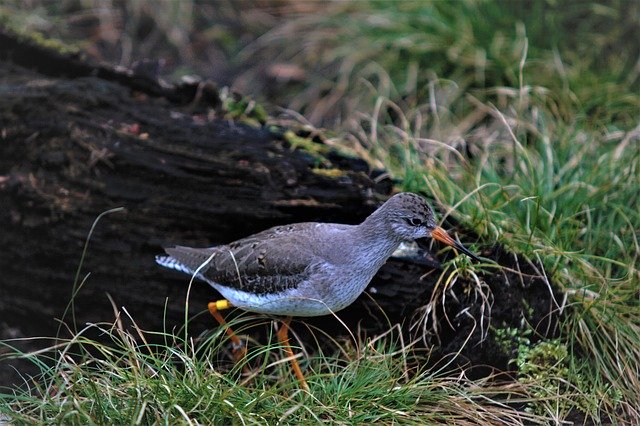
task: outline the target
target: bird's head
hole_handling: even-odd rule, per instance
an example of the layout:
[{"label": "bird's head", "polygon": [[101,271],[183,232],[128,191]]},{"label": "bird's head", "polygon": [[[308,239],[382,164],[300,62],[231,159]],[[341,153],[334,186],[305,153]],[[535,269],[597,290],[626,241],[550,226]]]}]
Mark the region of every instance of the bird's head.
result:
[{"label": "bird's head", "polygon": [[446,231],[437,225],[434,212],[425,199],[415,194],[404,192],[395,195],[380,207],[376,213],[380,212],[385,217],[391,232],[400,240],[407,241],[428,237],[435,239],[447,245],[451,246],[464,253],[476,260],[480,259],[467,249],[460,243],[452,238]]}]

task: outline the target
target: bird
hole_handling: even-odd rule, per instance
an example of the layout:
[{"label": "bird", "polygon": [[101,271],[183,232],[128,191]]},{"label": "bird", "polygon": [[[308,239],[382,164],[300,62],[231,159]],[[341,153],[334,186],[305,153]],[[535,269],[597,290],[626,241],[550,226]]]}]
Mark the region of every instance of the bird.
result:
[{"label": "bird", "polygon": [[238,359],[247,352],[240,340],[227,325],[219,311],[233,307],[252,312],[285,317],[277,335],[301,388],[308,391],[308,385],[289,344],[288,331],[292,317],[309,317],[325,315],[337,312],[353,303],[365,289],[376,273],[401,243],[429,237],[450,246],[476,260],[481,260],[438,225],[432,208],[422,196],[408,192],[401,192],[391,197],[361,223],[356,225],[314,222],[299,223],[277,226],[228,244],[205,248],[178,246],[164,247],[166,254],[155,256],[159,265],[191,275],[208,283],[225,298],[208,304],[209,311],[226,330]]}]

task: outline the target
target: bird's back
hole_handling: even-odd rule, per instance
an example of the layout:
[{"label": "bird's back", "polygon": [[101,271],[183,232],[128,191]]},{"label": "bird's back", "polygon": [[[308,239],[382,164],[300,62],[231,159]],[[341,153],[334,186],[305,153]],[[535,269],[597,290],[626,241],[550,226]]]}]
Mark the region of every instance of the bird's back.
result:
[{"label": "bird's back", "polygon": [[208,248],[194,248],[179,246],[165,248],[168,256],[158,256],[156,261],[163,266],[191,274],[208,282],[233,304],[251,311],[274,314],[308,316],[323,315],[346,307],[362,292],[379,267],[390,253],[376,256],[373,252],[377,251],[375,245],[366,245],[357,232],[357,226],[337,224],[313,223],[300,223],[274,227],[226,245]]}]

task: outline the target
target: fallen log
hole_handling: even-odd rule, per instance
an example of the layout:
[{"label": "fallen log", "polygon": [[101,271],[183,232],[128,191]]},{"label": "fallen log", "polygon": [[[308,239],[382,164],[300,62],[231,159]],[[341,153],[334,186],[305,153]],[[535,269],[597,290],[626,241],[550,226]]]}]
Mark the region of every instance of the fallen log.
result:
[{"label": "fallen log", "polygon": [[[107,294],[145,330],[170,330],[183,324],[188,278],[157,267],[153,259],[165,244],[205,246],[226,243],[279,224],[308,221],[357,223],[367,216],[391,190],[391,182],[374,180],[375,174],[364,161],[333,152],[316,139],[309,142],[321,148],[325,156],[320,161],[315,149],[292,148],[285,129],[249,125],[226,118],[216,88],[201,84],[166,86],[148,77],[91,64],[76,55],[61,54],[0,30],[0,243],[4,253],[0,257],[0,339],[34,336],[53,336],[77,286],[83,284],[74,296],[73,317],[77,325],[113,320],[114,313]],[[438,274],[434,272],[436,260],[391,259],[379,272],[364,295],[339,315],[351,328],[360,323],[373,330],[384,330],[391,323],[406,321],[416,309],[428,302]],[[540,278],[527,278],[525,286],[503,286],[521,279],[504,275],[487,277],[497,306],[500,297],[501,322],[518,322],[522,317],[522,301],[535,308],[540,320],[549,313],[550,295]],[[463,291],[444,313],[454,320],[440,337],[441,347],[456,350],[457,334],[463,330],[476,333],[475,343],[484,338],[470,327],[482,314],[479,304],[468,311],[472,319],[455,315],[474,303]],[[218,297],[214,290],[201,282],[192,288],[189,301],[194,311],[205,310],[207,302]],[[125,209],[105,216],[95,225],[88,248],[82,254],[89,231],[100,213],[121,207]],[[202,316],[190,325],[195,332],[214,325],[210,318]],[[313,323],[345,332],[335,318]],[[487,358],[506,365],[505,355],[496,361],[496,346],[486,343],[491,349]],[[507,254],[488,248],[484,255],[508,258]],[[472,360],[487,361],[472,349],[465,354]],[[536,275],[530,265],[522,264],[522,273]]]}]

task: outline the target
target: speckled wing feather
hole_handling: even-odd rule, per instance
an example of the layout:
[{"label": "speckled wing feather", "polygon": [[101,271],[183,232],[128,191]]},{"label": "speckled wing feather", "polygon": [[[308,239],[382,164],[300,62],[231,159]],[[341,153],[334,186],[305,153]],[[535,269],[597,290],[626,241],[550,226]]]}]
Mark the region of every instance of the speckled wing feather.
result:
[{"label": "speckled wing feather", "polygon": [[224,246],[200,249],[179,246],[164,248],[168,255],[194,272],[211,257],[210,261],[200,270],[200,276],[210,282],[255,294],[276,293],[295,286],[306,279],[315,266],[321,263],[322,259],[310,251],[300,239],[299,232],[304,228],[316,226],[312,223],[297,224],[275,227]]}]

